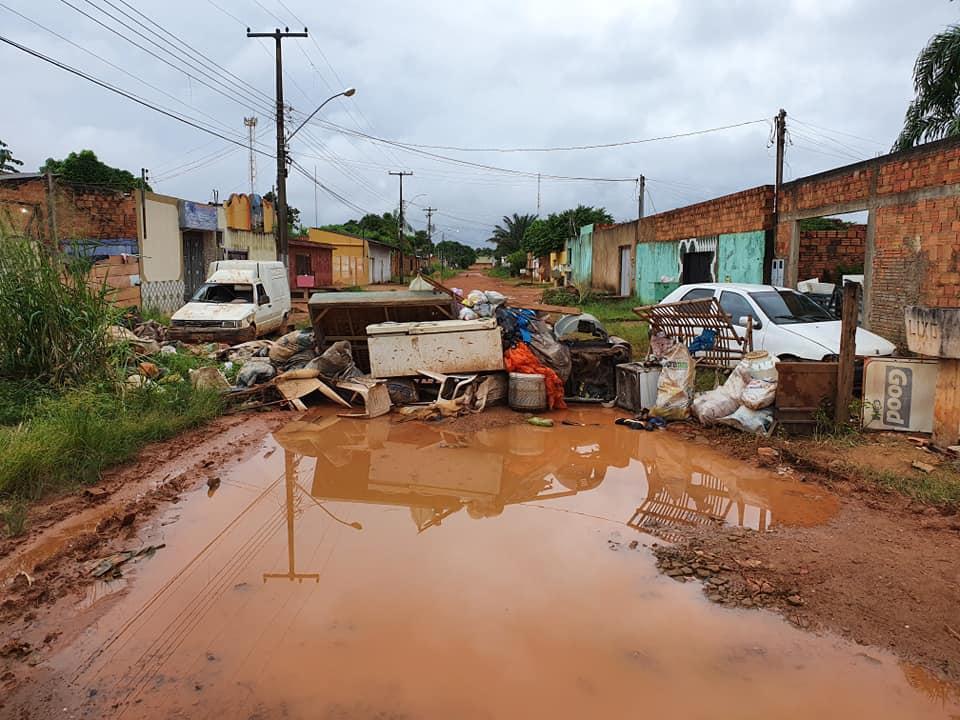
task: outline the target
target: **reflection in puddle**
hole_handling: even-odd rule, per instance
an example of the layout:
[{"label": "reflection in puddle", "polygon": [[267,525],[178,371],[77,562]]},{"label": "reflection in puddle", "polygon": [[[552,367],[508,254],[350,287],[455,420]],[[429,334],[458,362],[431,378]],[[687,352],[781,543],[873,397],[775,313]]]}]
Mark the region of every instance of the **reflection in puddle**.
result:
[{"label": "reflection in puddle", "polygon": [[550,429],[519,425],[467,434],[454,433],[426,425],[396,424],[385,421],[360,423],[333,417],[311,422],[292,422],[275,435],[288,454],[288,466],[299,464],[301,455],[316,458],[309,494],[318,499],[407,507],[418,533],[441,525],[446,518],[462,510],[473,519],[499,517],[507,506],[559,500],[592,490],[611,477],[631,483],[636,507],[618,508],[609,519],[669,540],[676,539],[678,526],[722,522],[763,531],[776,524],[811,524],[824,521],[837,510],[836,498],[815,488],[774,478],[771,474],[728,459],[709,449],[697,447],[660,432],[656,437],[623,429],[558,426]]},{"label": "reflection in puddle", "polygon": [[[939,717],[957,707],[912,689],[889,653],[871,647],[876,664],[858,659],[861,647],[795,630],[772,614],[731,612],[711,605],[694,589],[660,577],[650,552],[610,552],[608,539],[650,530],[668,537],[681,523],[723,521],[763,529],[780,524],[824,522],[836,509],[836,500],[818,488],[790,482],[663,433],[639,433],[620,427],[512,426],[464,434],[446,432],[441,426],[333,419],[292,423],[274,436],[283,450],[224,471],[223,486],[211,501],[202,488],[176,507],[180,521],[161,530],[170,552],[156,554],[103,609],[102,620],[51,661],[56,672],[73,680],[56,706],[85,717],[227,717],[610,718],[633,716],[642,697],[644,715],[715,720],[730,718],[870,717],[874,720]],[[572,419],[610,421],[609,413],[570,414]]]}]

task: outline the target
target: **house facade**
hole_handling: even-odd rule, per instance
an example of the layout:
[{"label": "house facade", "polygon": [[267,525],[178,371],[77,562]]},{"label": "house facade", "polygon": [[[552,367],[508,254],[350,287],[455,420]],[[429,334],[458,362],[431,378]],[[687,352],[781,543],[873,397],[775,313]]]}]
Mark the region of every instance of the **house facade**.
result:
[{"label": "house facade", "polygon": [[251,198],[232,195],[227,205],[200,203],[150,192],[136,192],[138,238],[142,266],[141,287],[144,307],[170,313],[182,306],[205,281],[209,263],[221,259],[277,260],[277,254],[273,223],[273,210],[268,201],[250,196],[260,202],[259,218],[250,218]]}]

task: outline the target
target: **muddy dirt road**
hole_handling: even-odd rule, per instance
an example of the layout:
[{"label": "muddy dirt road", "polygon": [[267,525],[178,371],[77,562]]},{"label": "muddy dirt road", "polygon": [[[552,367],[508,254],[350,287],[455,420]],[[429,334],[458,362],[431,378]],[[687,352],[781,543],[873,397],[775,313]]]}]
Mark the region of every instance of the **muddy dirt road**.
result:
[{"label": "muddy dirt road", "polygon": [[[554,413],[558,425],[548,429],[516,423],[516,414],[491,411],[490,427],[338,419],[330,413],[287,423],[231,460],[219,459],[205,470],[221,480],[213,490],[201,481],[125,536],[114,537],[112,549],[165,545],[151,557],[123,566],[121,578],[89,583],[81,596],[70,593],[7,627],[8,692],[3,696],[0,717],[35,718],[505,718],[664,717],[687,718],[948,718],[960,715],[960,696],[953,687],[883,649],[798,629],[773,613],[713,605],[695,582],[678,582],[657,571],[655,553],[678,526],[717,526],[720,533],[803,532],[838,522],[844,501],[827,490],[731,459],[712,446],[684,440],[669,432],[645,433],[612,426],[612,411]],[[560,426],[563,417],[589,425]]]}]

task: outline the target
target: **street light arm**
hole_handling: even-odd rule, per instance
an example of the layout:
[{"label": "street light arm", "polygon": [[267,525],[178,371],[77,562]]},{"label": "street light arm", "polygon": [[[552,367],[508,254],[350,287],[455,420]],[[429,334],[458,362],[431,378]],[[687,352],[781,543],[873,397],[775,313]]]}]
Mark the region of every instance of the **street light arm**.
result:
[{"label": "street light arm", "polygon": [[287,137],[287,141],[291,140],[296,133],[300,131],[326,104],[340,96],[350,97],[356,93],[355,88],[349,88],[330,97],[323,102],[291,133]]}]

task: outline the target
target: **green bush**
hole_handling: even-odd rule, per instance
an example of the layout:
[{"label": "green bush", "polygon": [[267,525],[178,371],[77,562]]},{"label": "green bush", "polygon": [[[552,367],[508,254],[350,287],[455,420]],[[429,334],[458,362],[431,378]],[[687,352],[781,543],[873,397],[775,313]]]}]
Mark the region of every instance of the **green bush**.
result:
[{"label": "green bush", "polygon": [[527,253],[521,250],[515,252],[508,255],[506,259],[510,272],[511,276],[518,276],[521,269],[526,267],[527,259]]},{"label": "green bush", "polygon": [[120,314],[107,300],[107,285],[91,287],[89,267],[86,261],[61,255],[53,256],[44,247],[26,238],[0,235],[0,339],[0,378],[46,383],[58,386],[102,379],[108,375],[126,349],[108,339],[106,330]]}]

